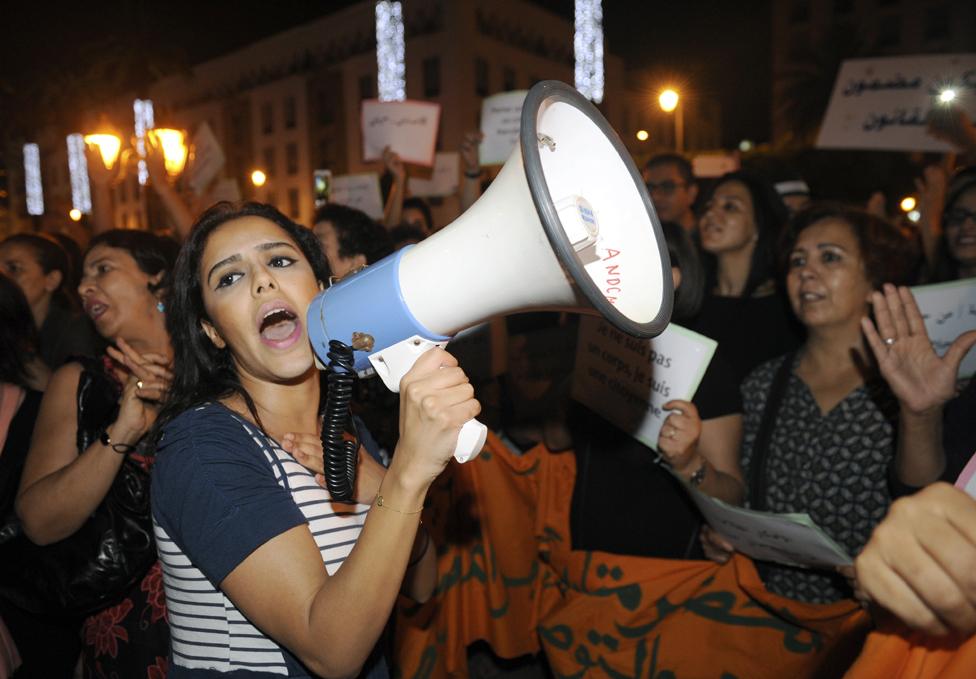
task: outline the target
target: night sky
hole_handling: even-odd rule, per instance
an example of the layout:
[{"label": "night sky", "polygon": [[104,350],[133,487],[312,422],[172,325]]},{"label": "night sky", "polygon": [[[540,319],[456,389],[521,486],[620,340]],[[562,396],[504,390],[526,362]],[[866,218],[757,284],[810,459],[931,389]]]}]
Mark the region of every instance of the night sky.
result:
[{"label": "night sky", "polygon": [[[3,3],[0,13],[0,124],[7,133],[29,133],[28,127],[58,115],[40,93],[70,91],[73,75],[87,71],[102,59],[98,89],[87,93],[94,98],[113,95],[113,91],[184,68],[351,4],[350,0],[238,0],[234,2],[119,0],[96,2],[28,2],[21,0]],[[606,50],[623,58],[629,68],[651,68],[663,78],[678,80],[693,96],[718,98],[722,106],[724,144],[731,147],[744,138],[763,140],[768,137],[770,97],[769,0],[740,0],[736,2],[665,2],[646,0],[604,0]],[[573,0],[531,0],[571,20],[573,14]]]}]

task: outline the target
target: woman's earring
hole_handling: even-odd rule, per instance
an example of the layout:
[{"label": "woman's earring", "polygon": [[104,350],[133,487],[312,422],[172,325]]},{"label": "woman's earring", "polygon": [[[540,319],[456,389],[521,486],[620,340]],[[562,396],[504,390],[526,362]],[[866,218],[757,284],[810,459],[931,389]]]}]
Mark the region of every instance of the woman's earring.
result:
[{"label": "woman's earring", "polygon": [[162,301],[158,301],[156,304],[156,308],[160,313],[164,313],[165,311],[165,305]]}]

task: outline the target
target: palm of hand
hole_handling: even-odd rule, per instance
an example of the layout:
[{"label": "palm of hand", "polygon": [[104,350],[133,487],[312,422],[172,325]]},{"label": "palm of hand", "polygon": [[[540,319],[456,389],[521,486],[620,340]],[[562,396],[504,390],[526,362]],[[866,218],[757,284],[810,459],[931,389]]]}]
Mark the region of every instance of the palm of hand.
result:
[{"label": "palm of hand", "polygon": [[891,347],[885,356],[879,357],[879,366],[881,373],[898,399],[911,411],[921,413],[939,405],[952,398],[955,390],[957,371],[955,367],[935,353],[927,336],[921,335],[901,339]]}]

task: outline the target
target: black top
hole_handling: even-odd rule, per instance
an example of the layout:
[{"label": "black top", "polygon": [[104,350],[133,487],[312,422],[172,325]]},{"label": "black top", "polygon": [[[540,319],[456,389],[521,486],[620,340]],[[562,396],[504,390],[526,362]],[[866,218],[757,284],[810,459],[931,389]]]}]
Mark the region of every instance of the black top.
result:
[{"label": "black top", "polygon": [[[657,453],[581,405],[574,404],[570,418],[577,464],[577,475],[571,505],[572,549],[596,550],[635,556],[696,559],[704,558],[698,537],[701,522],[699,513],[678,480],[657,461]],[[729,376],[729,367],[720,359],[712,359],[693,400],[703,421],[742,412],[742,402],[736,385]]]},{"label": "black top", "polygon": [[[795,372],[799,360],[795,358],[767,444],[763,479],[766,510],[779,513],[805,513],[852,557],[858,554],[888,510],[891,500],[886,473],[894,455],[897,405],[886,384],[880,379],[871,380],[853,390],[827,413],[822,413],[809,387]],[[760,574],[771,592],[799,601],[818,603],[832,602],[852,595],[845,580],[834,572],[804,569],[761,563]],[[742,387],[744,411],[743,420],[742,465],[746,478],[750,478],[755,444],[776,372],[787,357],[781,357],[765,363],[749,375]]]},{"label": "black top", "polygon": [[804,330],[793,315],[787,298],[781,291],[766,296],[743,298],[718,296],[710,293],[706,294],[700,313],[687,325],[692,330],[718,341],[716,357],[724,361],[730,366],[735,383],[739,385],[754,368],[768,360],[793,351],[800,345]]},{"label": "black top", "polygon": [[52,303],[39,333],[40,347],[40,355],[44,363],[52,370],[59,368],[68,358],[78,356],[93,357],[99,354],[101,341],[94,329],[90,320],[86,315],[72,312]]},{"label": "black top", "polygon": [[946,466],[942,479],[953,484],[976,451],[976,378],[970,380],[961,393],[947,404],[944,412],[943,435],[943,443],[946,459]]},{"label": "black top", "polygon": [[29,450],[32,433],[42,397],[40,392],[27,389],[23,400],[10,423],[0,456],[0,519],[5,519],[8,513],[12,512],[25,461]]}]

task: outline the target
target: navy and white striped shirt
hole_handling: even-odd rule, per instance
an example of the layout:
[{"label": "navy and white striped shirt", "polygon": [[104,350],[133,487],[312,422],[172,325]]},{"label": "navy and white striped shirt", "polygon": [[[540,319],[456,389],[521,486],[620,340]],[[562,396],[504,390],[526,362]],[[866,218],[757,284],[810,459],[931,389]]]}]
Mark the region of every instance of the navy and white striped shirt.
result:
[{"label": "navy and white striped shirt", "polygon": [[304,523],[311,531],[330,575],[336,572],[350,552],[360,534],[369,506],[332,504],[328,491],[317,485],[313,475],[260,430],[219,403],[210,403],[181,414],[165,427],[153,471],[152,504],[155,532],[163,573],[171,635],[170,679],[201,677],[252,677],[269,676],[308,677],[309,672],[292,653],[255,628],[218,587],[222,580],[252,552],[273,537]]}]

